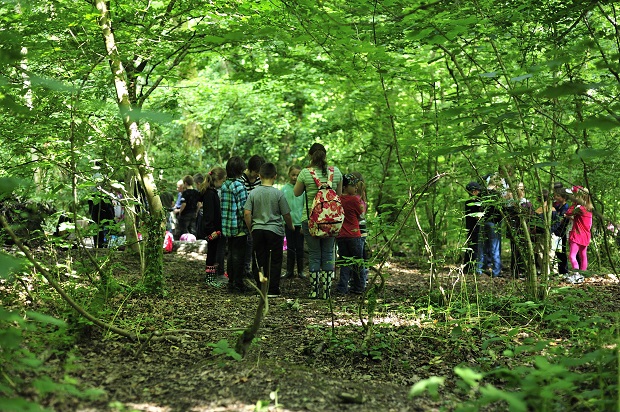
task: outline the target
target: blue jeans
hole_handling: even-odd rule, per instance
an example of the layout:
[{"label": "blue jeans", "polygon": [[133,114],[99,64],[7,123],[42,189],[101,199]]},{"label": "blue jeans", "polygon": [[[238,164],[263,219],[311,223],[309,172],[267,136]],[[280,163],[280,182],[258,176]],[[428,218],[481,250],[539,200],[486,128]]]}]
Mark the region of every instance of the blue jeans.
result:
[{"label": "blue jeans", "polygon": [[335,242],[335,238],[331,237],[327,238],[322,238],[311,236],[309,233],[307,221],[302,222],[302,230],[307,246],[309,257],[309,272],[330,271],[334,271],[335,267],[334,250]]},{"label": "blue jeans", "polygon": [[363,277],[362,270],[363,266],[362,262],[363,256],[364,238],[338,238],[338,249],[340,258],[354,258],[360,261],[356,263],[346,263],[343,261],[340,267],[340,275],[338,284],[336,288],[338,292],[345,294],[349,292],[349,282],[351,282],[351,291],[354,293],[363,293],[365,285],[363,281]]},{"label": "blue jeans", "polygon": [[477,273],[480,274],[486,266],[492,268],[492,276],[495,277],[500,276],[501,270],[501,235],[498,230],[498,224],[491,222],[485,222],[482,229],[481,238],[479,241],[479,248],[478,263]]}]

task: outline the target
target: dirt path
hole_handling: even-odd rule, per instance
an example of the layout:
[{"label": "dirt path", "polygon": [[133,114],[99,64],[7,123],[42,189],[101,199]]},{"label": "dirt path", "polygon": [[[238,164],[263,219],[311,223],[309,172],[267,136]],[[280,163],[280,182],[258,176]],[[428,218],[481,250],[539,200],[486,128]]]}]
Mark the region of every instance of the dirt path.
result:
[{"label": "dirt path", "polygon": [[[221,348],[234,347],[240,329],[247,327],[253,318],[259,298],[255,295],[231,295],[223,288],[206,288],[202,282],[202,254],[166,254],[165,268],[169,293],[164,299],[119,294],[113,301],[115,323],[124,328],[142,328],[145,333],[157,330],[185,330],[171,339],[143,344],[131,343],[95,329],[85,328],[77,348],[80,369],[73,373],[83,385],[105,389],[107,395],[96,401],[78,401],[74,399],[55,399],[50,404],[58,410],[100,411],[109,410],[169,411],[405,411],[449,409],[458,401],[457,394],[433,402],[427,397],[408,399],[408,392],[415,382],[433,375],[452,376],[454,366],[464,363],[476,365],[477,348],[452,350],[446,332],[425,326],[429,301],[428,280],[416,270],[399,264],[388,269],[387,292],[379,299],[374,337],[363,347],[364,331],[357,313],[359,300],[353,297],[335,298],[333,302],[334,318],[332,335],[332,316],[327,302],[306,299],[307,281],[302,279],[285,280],[282,285],[283,297],[271,299],[269,312],[245,359],[238,361],[226,356],[214,354],[212,344],[220,342]],[[485,278],[480,280],[479,289],[512,293],[520,287],[518,283],[502,279],[492,280]],[[124,262],[122,272],[114,275],[132,277],[135,269],[132,262]],[[264,401],[265,409],[256,409],[258,401]]]}]

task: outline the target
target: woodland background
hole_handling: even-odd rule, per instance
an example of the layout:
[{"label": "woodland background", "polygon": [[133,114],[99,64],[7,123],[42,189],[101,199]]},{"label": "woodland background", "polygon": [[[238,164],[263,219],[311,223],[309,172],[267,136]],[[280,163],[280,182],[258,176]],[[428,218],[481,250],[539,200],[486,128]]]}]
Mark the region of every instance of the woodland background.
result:
[{"label": "woodland background", "polygon": [[[383,287],[386,265],[400,255],[415,263],[428,282],[427,299],[443,311],[448,333],[459,335],[466,327],[449,322],[479,310],[486,301],[477,289],[475,301],[458,302],[461,315],[454,314],[455,293],[444,286],[457,269],[464,249],[463,213],[464,185],[488,173],[513,167],[515,181],[524,181],[531,201],[556,181],[590,188],[597,213],[589,277],[596,279],[615,274],[618,257],[614,231],[605,228],[620,221],[620,192],[616,162],[619,148],[620,25],[616,3],[609,1],[348,1],[90,1],[3,1],[0,11],[0,145],[0,191],[4,197],[2,217],[8,217],[14,205],[26,205],[22,218],[32,222],[42,215],[49,235],[63,210],[76,220],[86,215],[86,201],[93,188],[94,161],[101,161],[106,175],[125,186],[129,248],[124,252],[90,256],[76,267],[55,256],[52,237],[34,233],[16,219],[12,229],[40,255],[13,246],[0,256],[4,308],[0,310],[3,372],[0,381],[0,402],[25,408],[44,404],[52,394],[77,392],[77,382],[33,384],[34,376],[50,377],[39,354],[48,330],[87,323],[102,327],[134,341],[147,336],[139,326],[114,327],[114,316],[102,310],[117,291],[120,258],[137,262],[134,288],[149,297],[169,294],[161,245],[163,209],[158,194],[175,190],[175,182],[185,174],[204,173],[236,154],[246,159],[256,153],[277,164],[282,178],[291,164],[305,165],[308,146],[318,140],[327,147],[329,160],[345,171],[360,171],[368,182],[369,216],[378,288]],[[573,305],[569,311],[558,299],[550,267],[539,275],[531,263],[523,291],[506,297],[510,309],[536,311],[536,319],[571,331],[567,346],[555,353],[543,345],[522,361],[524,378],[533,370],[545,370],[537,382],[481,386],[484,372],[457,372],[467,389],[461,397],[485,405],[502,399],[516,410],[530,399],[536,410],[552,410],[556,403],[573,409],[606,410],[617,405],[617,311],[606,308],[583,317]],[[360,304],[369,323],[358,344],[364,348],[373,338],[372,318],[376,308],[372,295]],[[150,213],[132,212],[139,202],[131,197],[138,181],[145,190]],[[63,292],[66,306],[40,304],[52,300],[50,287]],[[433,394],[445,381],[430,378],[419,385]],[[509,333],[497,331],[490,339],[512,339],[520,328],[513,324]],[[591,299],[598,294],[591,291],[573,299]],[[31,296],[19,299],[22,286]],[[1,236],[8,241],[7,220]],[[551,364],[565,368],[555,375]],[[146,240],[134,242],[140,231]]]}]

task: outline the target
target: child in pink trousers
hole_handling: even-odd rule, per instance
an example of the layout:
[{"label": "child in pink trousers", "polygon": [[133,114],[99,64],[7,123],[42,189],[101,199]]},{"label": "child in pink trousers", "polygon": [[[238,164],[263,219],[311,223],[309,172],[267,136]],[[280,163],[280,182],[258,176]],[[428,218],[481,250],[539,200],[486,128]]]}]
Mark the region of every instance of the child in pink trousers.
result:
[{"label": "child in pink trousers", "polygon": [[[569,233],[569,259],[573,269],[585,271],[588,267],[587,250],[591,240],[591,231],[593,216],[592,212],[593,206],[588,189],[576,185],[573,189],[573,194],[575,198],[575,203],[567,210],[566,214],[572,221],[572,227]],[[574,279],[578,281],[583,281],[583,277],[579,275],[579,279]]]}]

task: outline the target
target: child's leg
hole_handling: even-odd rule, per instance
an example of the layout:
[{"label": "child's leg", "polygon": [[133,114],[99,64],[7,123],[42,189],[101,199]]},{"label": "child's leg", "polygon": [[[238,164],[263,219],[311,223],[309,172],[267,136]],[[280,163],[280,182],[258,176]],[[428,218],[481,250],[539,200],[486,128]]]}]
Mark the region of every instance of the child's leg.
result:
[{"label": "child's leg", "polygon": [[304,237],[300,226],[296,226],[294,233],[294,239],[296,255],[295,259],[297,266],[297,274],[303,277],[304,263]]},{"label": "child's leg", "polygon": [[243,283],[245,260],[245,255],[247,243],[247,235],[242,236],[228,237],[229,252],[228,271],[230,285],[232,281],[232,286],[238,290],[242,291],[245,289]]},{"label": "child's leg", "polygon": [[576,258],[579,249],[579,245],[573,242],[569,242],[569,260],[573,269],[579,269],[579,265]]},{"label": "child's leg", "polygon": [[349,289],[349,283],[351,272],[351,268],[349,264],[344,262],[343,258],[351,257],[350,245],[349,241],[352,239],[338,239],[338,252],[341,259],[339,263],[340,268],[339,279],[338,283],[336,287],[337,292],[344,294],[348,293]]},{"label": "child's leg", "polygon": [[296,243],[295,238],[296,234],[294,230],[291,230],[287,227],[285,227],[285,234],[287,241],[287,255],[286,272],[285,277],[290,277],[294,276],[295,265],[296,249]]},{"label": "child's leg", "polygon": [[283,237],[278,235],[274,232],[268,231],[267,237],[269,248],[269,253],[267,257],[269,266],[269,295],[280,295],[280,278],[282,269],[283,257]]},{"label": "child's leg", "polygon": [[578,245],[579,249],[578,254],[580,258],[580,269],[585,271],[586,270],[587,270],[588,265],[587,250],[587,246]]},{"label": "child's leg", "polygon": [[358,259],[358,263],[354,264],[352,268],[352,279],[351,285],[353,293],[363,293],[365,287],[365,283],[363,279],[363,266],[362,262],[363,258],[364,238],[352,238],[352,248],[353,256]]},{"label": "child's leg", "polygon": [[267,258],[269,251],[267,241],[265,237],[266,231],[264,230],[257,229],[252,231],[252,237],[253,249],[251,259],[252,259],[253,277],[259,289],[261,289],[261,285],[258,272],[262,272],[264,276],[268,276],[268,262]]}]

